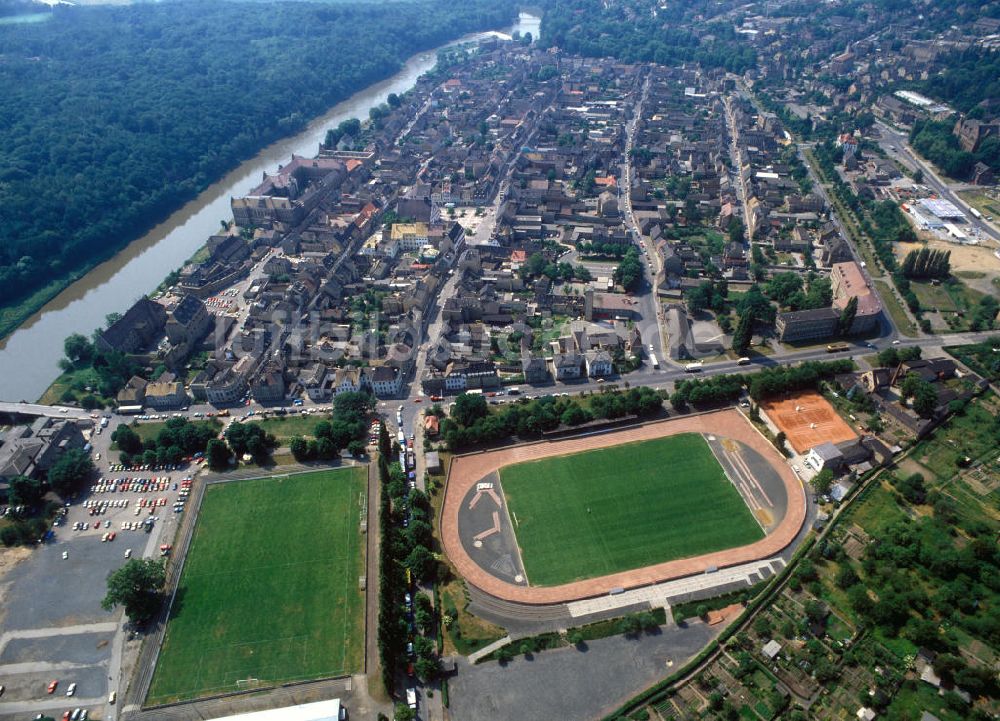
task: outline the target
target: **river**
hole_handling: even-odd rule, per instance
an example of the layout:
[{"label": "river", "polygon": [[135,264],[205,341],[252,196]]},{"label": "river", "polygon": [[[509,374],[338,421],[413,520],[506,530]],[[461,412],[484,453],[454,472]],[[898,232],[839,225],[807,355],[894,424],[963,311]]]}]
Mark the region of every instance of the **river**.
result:
[{"label": "river", "polygon": [[[288,162],[292,154],[314,156],[328,129],[351,117],[367,119],[369,110],[385,101],[390,93],[402,94],[412,88],[419,77],[433,67],[437,52],[436,48],[410,58],[399,72],[387,79],[359,91],[312,122],[301,133],[274,143],[212,185],[142,237],[71,285],[26,321],[0,344],[0,400],[37,400],[59,373],[58,362],[63,354],[63,340],[75,331],[89,336],[93,329],[103,326],[107,314],[125,311],[139,297],[154,290],[169,272],[179,267],[198,250],[219,227],[222,220],[231,218],[230,197],[242,195],[258,183],[263,173],[276,171],[279,164]],[[534,38],[539,37],[540,17],[522,12],[517,21],[507,32],[531,33]],[[459,39],[456,43],[479,39],[495,33],[477,33]]]}]

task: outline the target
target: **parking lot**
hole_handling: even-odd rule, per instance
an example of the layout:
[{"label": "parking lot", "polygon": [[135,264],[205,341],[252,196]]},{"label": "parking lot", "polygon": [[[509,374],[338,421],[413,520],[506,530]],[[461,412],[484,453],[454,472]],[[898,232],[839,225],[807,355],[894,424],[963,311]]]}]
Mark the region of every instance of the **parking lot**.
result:
[{"label": "parking lot", "polygon": [[[132,557],[158,557],[168,554],[191,482],[187,472],[178,470],[111,470],[105,457],[99,479],[62,510],[51,539],[34,550],[0,582],[0,677],[5,688],[0,704],[0,719],[21,720],[43,712],[60,719],[65,711],[81,708],[100,718],[108,718],[107,703],[112,692],[118,693],[121,640],[121,612],[104,612],[100,604],[106,592],[106,577]],[[78,684],[70,698],[66,694],[71,683]],[[47,692],[51,681],[59,681],[51,694]]]}]

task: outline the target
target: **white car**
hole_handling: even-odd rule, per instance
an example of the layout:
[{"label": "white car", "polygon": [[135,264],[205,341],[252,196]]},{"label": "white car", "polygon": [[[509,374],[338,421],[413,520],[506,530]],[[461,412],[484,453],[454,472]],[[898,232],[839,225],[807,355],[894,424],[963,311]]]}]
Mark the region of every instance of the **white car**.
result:
[{"label": "white car", "polygon": [[77,685],[75,682],[70,684],[66,692],[66,696],[69,697],[74,696]]},{"label": "white car", "polygon": [[132,552],[133,551],[129,548],[125,550],[124,555],[125,559],[127,559],[131,558]]},{"label": "white car", "polygon": [[68,551],[63,551],[62,553],[62,557],[65,561],[66,558],[67,560],[69,556]]}]

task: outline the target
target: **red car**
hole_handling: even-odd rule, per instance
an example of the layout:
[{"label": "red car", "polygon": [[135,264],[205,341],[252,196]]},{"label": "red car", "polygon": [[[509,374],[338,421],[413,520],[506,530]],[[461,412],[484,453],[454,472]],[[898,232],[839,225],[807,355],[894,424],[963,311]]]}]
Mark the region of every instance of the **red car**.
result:
[{"label": "red car", "polygon": [[47,694],[53,694],[56,689],[58,685],[58,680],[54,680],[49,683],[47,690]]}]

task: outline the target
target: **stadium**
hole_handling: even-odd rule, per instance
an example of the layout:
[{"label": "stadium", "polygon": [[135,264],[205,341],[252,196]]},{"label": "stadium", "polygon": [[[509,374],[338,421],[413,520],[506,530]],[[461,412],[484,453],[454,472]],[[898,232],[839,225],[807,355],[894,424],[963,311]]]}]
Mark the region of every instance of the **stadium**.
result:
[{"label": "stadium", "polygon": [[479,591],[506,602],[534,605],[560,604],[634,589],[760,560],[779,554],[795,540],[806,518],[806,500],[802,485],[773,446],[737,410],[725,410],[550,441],[543,441],[454,457],[450,467],[440,519],[444,549],[459,574]]}]

